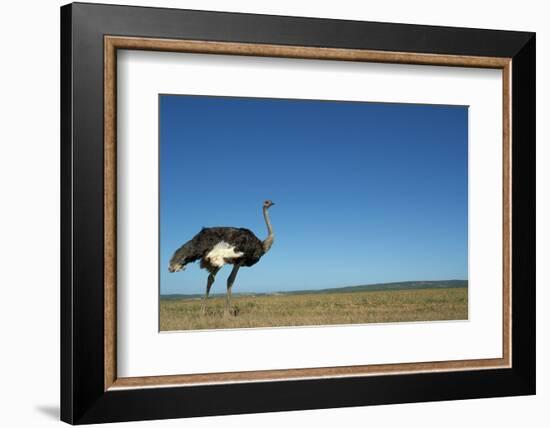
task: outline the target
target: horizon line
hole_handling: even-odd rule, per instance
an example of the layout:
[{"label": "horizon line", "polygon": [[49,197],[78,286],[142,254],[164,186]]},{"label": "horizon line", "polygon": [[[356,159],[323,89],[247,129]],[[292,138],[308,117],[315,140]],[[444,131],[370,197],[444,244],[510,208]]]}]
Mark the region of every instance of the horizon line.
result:
[{"label": "horizon line", "polygon": [[[344,288],[367,287],[381,285],[401,284],[410,283],[435,283],[442,282],[463,281],[468,282],[468,279],[459,279],[453,278],[455,279],[429,280],[412,280],[400,281],[380,282],[367,284],[349,285],[338,287],[334,287],[314,289],[277,290],[269,291],[247,291],[232,293],[235,294],[244,294],[279,293],[313,292],[318,292],[332,290],[336,290]],[[199,295],[203,292],[189,293],[162,293],[161,291],[160,296],[167,296],[182,295],[186,296],[193,295]],[[224,293],[211,293],[211,295],[222,294],[226,294]]]}]

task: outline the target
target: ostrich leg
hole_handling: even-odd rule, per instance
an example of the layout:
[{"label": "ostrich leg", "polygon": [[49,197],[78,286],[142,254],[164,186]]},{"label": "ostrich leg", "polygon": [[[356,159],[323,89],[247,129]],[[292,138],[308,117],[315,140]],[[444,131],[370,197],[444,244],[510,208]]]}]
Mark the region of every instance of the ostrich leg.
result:
[{"label": "ostrich leg", "polygon": [[232,287],[236,277],[238,271],[240,267],[238,264],[235,264],[228,278],[227,283],[227,294],[226,309],[226,313],[230,313],[231,309],[231,297]]},{"label": "ostrich leg", "polygon": [[206,310],[206,302],[208,298],[210,290],[215,280],[215,275],[217,271],[210,273],[207,280],[207,285],[205,295],[203,299],[201,309],[201,313],[204,314]]}]

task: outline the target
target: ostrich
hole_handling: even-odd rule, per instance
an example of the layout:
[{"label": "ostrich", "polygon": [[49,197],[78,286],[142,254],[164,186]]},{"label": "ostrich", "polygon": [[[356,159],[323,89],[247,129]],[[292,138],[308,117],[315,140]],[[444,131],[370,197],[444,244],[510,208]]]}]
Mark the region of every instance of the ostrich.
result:
[{"label": "ostrich", "polygon": [[215,280],[215,276],[224,264],[232,264],[233,268],[227,280],[226,313],[230,313],[231,305],[231,291],[238,271],[241,266],[249,267],[257,263],[263,255],[269,251],[274,241],[274,235],[268,213],[269,208],[275,204],[267,199],[263,204],[263,214],[267,227],[268,235],[264,241],[257,238],[252,231],[244,228],[224,227],[218,227],[204,228],[188,242],[183,245],[173,254],[168,267],[169,272],[176,272],[184,270],[187,264],[200,260],[200,267],[209,271],[205,293],[200,311],[204,314],[210,290]]}]

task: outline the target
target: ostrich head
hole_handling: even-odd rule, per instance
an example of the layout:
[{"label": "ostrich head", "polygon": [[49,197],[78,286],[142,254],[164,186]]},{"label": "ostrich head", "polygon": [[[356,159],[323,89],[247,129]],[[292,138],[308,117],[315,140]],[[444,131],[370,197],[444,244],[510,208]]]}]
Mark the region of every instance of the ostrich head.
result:
[{"label": "ostrich head", "polygon": [[265,200],[263,204],[263,206],[266,210],[267,209],[274,205],[274,204],[275,203],[270,200]]}]

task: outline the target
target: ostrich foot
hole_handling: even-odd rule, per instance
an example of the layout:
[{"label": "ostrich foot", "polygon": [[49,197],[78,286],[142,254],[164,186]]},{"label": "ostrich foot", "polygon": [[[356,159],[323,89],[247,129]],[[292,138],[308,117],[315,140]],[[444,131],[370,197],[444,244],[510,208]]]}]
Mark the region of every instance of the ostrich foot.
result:
[{"label": "ostrich foot", "polygon": [[239,309],[234,307],[226,307],[224,314],[227,316],[237,316],[238,312],[239,314]]}]

